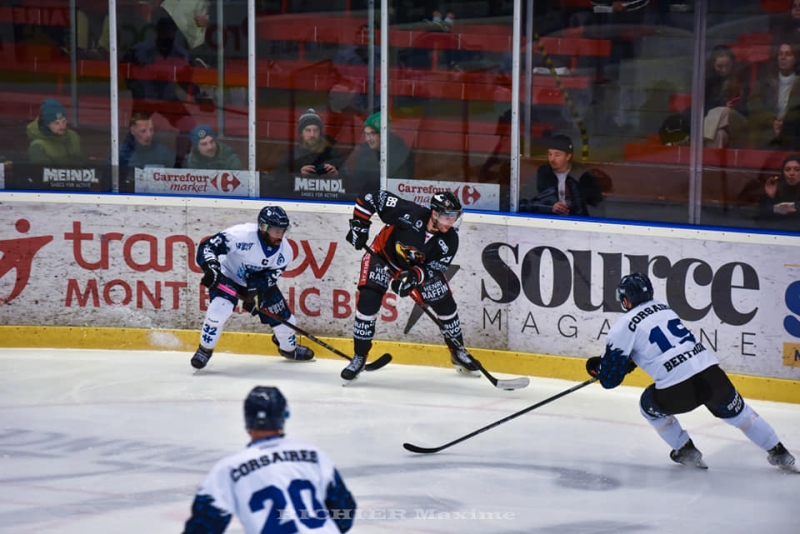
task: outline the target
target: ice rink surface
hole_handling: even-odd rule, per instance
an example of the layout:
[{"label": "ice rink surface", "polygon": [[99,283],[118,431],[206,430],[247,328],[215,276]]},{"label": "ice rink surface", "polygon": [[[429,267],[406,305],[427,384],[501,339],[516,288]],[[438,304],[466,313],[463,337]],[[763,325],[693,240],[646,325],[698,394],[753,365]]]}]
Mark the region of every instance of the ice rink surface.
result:
[{"label": "ice rink surface", "polygon": [[[786,474],[767,464],[766,455],[736,430],[702,410],[680,417],[711,468],[707,471],[685,468],[668,460],[669,449],[638,413],[639,388],[621,387],[608,392],[595,383],[435,455],[418,455],[403,450],[403,441],[423,446],[439,446],[575,385],[567,381],[533,378],[529,387],[512,393],[496,389],[484,378],[461,377],[452,370],[395,365],[363,375],[346,389],[337,378],[346,361],[289,362],[280,358],[216,353],[208,368],[195,374],[189,363],[190,353],[20,349],[0,349],[0,533],[110,534],[181,533],[196,489],[215,460],[244,448],[249,440],[243,429],[242,402],[253,385],[278,385],[291,404],[287,435],[318,444],[332,457],[358,502],[359,514],[351,533],[545,534],[662,533],[699,534],[800,534],[800,475]],[[785,445],[796,455],[800,450],[800,406],[751,400],[752,406],[774,426]],[[227,532],[242,533],[235,519]]]}]

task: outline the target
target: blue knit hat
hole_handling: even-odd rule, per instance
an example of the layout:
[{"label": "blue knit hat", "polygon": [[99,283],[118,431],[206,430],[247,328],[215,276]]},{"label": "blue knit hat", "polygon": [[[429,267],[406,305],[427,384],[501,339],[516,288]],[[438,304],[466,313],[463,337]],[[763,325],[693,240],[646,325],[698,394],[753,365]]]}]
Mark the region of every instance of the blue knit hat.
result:
[{"label": "blue knit hat", "polygon": [[48,125],[54,121],[62,118],[66,118],[66,109],[57,101],[48,97],[41,105],[39,115],[42,123]]},{"label": "blue knit hat", "polygon": [[196,148],[201,140],[208,136],[216,139],[217,136],[211,127],[207,125],[202,124],[194,127],[191,131],[189,135],[191,143],[193,148]]}]

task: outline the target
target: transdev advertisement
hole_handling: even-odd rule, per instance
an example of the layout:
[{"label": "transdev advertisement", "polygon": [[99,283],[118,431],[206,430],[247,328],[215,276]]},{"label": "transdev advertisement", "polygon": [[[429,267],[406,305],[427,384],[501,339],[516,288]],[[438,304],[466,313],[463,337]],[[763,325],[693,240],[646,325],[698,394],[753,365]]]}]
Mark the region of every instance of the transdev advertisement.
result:
[{"label": "transdev advertisement", "polygon": [[[459,232],[461,245],[450,272],[450,284],[460,308],[467,346],[581,357],[601,354],[610,325],[622,315],[613,292],[622,273],[645,270],[653,280],[657,299],[667,301],[731,372],[800,380],[800,269],[796,246],[750,243],[743,234],[741,242],[688,239],[695,232],[675,230],[676,237],[652,237],[645,228],[590,224],[556,230],[550,221],[467,214]],[[0,211],[0,320],[4,324],[151,328],[199,330],[209,300],[193,257],[200,239],[230,226],[256,219],[261,202],[248,204],[252,209],[187,205],[35,203],[6,201]],[[297,258],[279,283],[302,327],[320,336],[350,337],[361,254],[344,242],[349,216],[347,206],[286,205],[293,224],[288,236]],[[377,326],[377,338],[442,344],[441,336],[429,319],[408,300],[387,293]],[[225,330],[266,331],[257,319],[241,312],[230,319]]]}]

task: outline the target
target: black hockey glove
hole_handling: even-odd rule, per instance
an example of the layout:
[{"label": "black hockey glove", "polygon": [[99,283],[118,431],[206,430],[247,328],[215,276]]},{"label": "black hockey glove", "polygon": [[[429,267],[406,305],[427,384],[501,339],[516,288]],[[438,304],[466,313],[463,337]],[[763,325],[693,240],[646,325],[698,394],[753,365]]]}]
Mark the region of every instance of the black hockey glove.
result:
[{"label": "black hockey glove", "polygon": [[214,289],[220,281],[222,274],[220,264],[217,260],[208,260],[201,266],[204,272],[204,276],[201,280],[201,284],[205,286],[209,289]]},{"label": "black hockey glove", "polygon": [[350,229],[345,239],[357,250],[364,249],[367,245],[369,234],[369,230],[371,225],[371,221],[365,221],[358,218],[354,218],[349,221]]},{"label": "black hockey glove", "polygon": [[391,282],[391,289],[400,297],[407,297],[411,291],[416,288],[420,281],[417,272],[414,270],[409,270],[407,271],[402,271],[398,276],[398,277]]},{"label": "black hockey glove", "polygon": [[601,362],[602,358],[599,356],[595,356],[590,358],[586,362],[586,369],[589,375],[595,378],[598,376]]},{"label": "black hockey glove", "polygon": [[[589,375],[593,377],[597,377],[598,376],[602,358],[599,356],[589,358],[586,362],[586,369]],[[627,366],[625,374],[628,374],[635,370],[637,366],[632,359],[628,359]]]},{"label": "black hockey glove", "polygon": [[261,295],[258,289],[253,288],[249,288],[243,300],[242,306],[245,311],[249,312],[252,316],[258,315],[260,307],[261,301]]}]

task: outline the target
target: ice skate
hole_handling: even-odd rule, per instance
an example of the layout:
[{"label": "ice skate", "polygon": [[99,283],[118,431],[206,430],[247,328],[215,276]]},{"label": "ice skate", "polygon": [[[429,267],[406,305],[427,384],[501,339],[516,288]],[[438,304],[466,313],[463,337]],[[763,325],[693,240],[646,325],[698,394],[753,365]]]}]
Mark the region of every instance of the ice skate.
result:
[{"label": "ice skate", "polygon": [[281,349],[276,336],[272,335],[272,341],[277,347],[280,355],[287,359],[297,361],[309,361],[314,359],[314,352],[309,348],[304,346],[296,345],[294,351],[285,351]]},{"label": "ice skate", "polygon": [[694,445],[691,438],[684,446],[677,450],[672,450],[670,453],[670,458],[675,462],[686,466],[704,469],[709,468],[702,458],[702,454]]},{"label": "ice skate", "polygon": [[340,375],[343,381],[343,385],[347,385],[352,381],[356,379],[363,370],[366,364],[367,356],[354,355],[352,360],[348,366],[343,369]]},{"label": "ice skate", "polygon": [[468,354],[465,349],[456,349],[450,348],[451,358],[451,362],[454,366],[456,371],[460,374],[478,377],[481,375],[480,370],[473,359]]},{"label": "ice skate", "polygon": [[213,349],[207,349],[201,346],[199,346],[197,350],[192,357],[190,361],[191,365],[196,369],[203,369],[211,358],[213,353]]},{"label": "ice skate", "polygon": [[795,463],[795,459],[780,442],[777,445],[768,451],[768,460],[770,464],[788,472],[800,473]]}]

